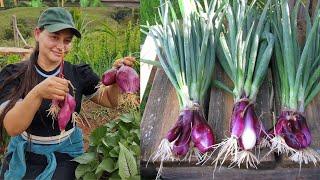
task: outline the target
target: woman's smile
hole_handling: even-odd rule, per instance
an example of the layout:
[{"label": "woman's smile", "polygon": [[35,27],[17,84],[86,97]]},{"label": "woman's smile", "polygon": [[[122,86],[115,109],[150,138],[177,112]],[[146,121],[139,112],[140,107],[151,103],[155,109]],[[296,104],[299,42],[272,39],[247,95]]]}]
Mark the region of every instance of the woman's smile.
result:
[{"label": "woman's smile", "polygon": [[61,58],[62,58],[63,54],[62,52],[51,51],[54,55],[55,56]]}]

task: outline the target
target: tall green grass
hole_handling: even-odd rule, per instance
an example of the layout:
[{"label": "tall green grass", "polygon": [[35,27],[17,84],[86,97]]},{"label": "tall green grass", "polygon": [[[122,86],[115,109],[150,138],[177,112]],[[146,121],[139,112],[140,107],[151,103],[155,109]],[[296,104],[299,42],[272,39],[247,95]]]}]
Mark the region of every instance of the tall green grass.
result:
[{"label": "tall green grass", "polygon": [[[77,29],[79,29],[82,35],[82,39],[74,38],[72,43],[73,45],[72,49],[65,59],[74,64],[85,63],[89,64],[100,77],[104,71],[110,69],[115,59],[133,54],[136,55],[139,51],[140,42],[139,21],[133,18],[135,16],[132,14],[130,19],[124,22],[119,23],[109,18],[93,18],[96,14],[89,14],[87,9],[73,8],[70,11],[73,16]],[[8,56],[0,56],[0,69],[7,64],[19,62],[20,58],[15,55]],[[13,40],[2,37],[4,41],[0,43],[0,46],[8,46],[8,44],[13,44]],[[104,12],[111,15],[110,10]],[[101,13],[101,9],[99,9],[99,14]],[[34,14],[34,16],[38,16],[38,14]],[[34,42],[34,38],[30,40]],[[138,66],[135,67],[138,71]],[[32,25],[33,28],[35,25]]]},{"label": "tall green grass", "polygon": [[90,64],[90,65],[100,77],[105,71],[111,68],[114,61],[119,58],[133,54],[139,52],[139,36],[140,38],[139,26],[136,24],[132,24],[131,20],[126,27],[117,31],[113,31],[106,25],[98,31],[90,32],[83,33],[82,39],[77,39],[74,41],[73,48],[70,53],[66,58],[69,61],[75,64],[84,63]]},{"label": "tall green grass", "polygon": [[[160,21],[158,10],[158,9],[160,6],[160,0],[140,0],[140,9],[141,25],[146,25],[148,22],[150,25],[154,25],[157,24],[155,23]],[[178,10],[179,6],[178,5],[178,1],[174,0],[176,1],[171,0],[171,1],[176,12],[180,12]],[[147,35],[143,34],[141,36],[141,43],[143,43]],[[177,14],[179,19],[180,16],[181,18],[181,14]]]}]

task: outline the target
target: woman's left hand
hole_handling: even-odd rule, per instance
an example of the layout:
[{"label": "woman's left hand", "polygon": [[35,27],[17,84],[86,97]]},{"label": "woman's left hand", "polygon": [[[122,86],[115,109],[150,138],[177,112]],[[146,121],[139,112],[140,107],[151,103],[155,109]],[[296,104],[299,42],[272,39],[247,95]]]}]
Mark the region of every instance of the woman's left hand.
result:
[{"label": "woman's left hand", "polygon": [[132,67],[134,65],[135,61],[135,57],[127,56],[129,57],[123,57],[125,58],[118,59],[114,62],[113,67],[114,67],[118,68],[124,64],[125,65]]},{"label": "woman's left hand", "polygon": [[[117,107],[119,102],[118,97],[121,95],[119,87],[117,83],[115,83],[105,87],[103,88],[105,89],[99,89],[100,92],[95,96],[91,98],[92,101],[103,106],[111,108],[113,107]],[[126,57],[119,59],[115,60],[115,61],[113,64],[113,68],[119,68],[123,65],[129,66],[131,67],[134,65],[135,61],[135,57],[132,57],[128,56],[130,57]]]}]

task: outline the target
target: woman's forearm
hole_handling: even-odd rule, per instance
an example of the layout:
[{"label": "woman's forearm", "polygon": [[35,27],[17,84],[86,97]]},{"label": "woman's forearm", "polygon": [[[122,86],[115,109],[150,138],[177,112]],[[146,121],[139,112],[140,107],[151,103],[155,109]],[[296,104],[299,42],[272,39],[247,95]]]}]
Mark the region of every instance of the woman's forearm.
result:
[{"label": "woman's forearm", "polygon": [[113,106],[111,107],[117,107],[119,103],[119,100],[120,90],[119,86],[115,83],[115,84],[109,86],[106,92],[105,93],[109,100],[111,105]]},{"label": "woman's forearm", "polygon": [[33,88],[27,95],[23,100],[16,103],[14,107],[10,110],[9,110],[5,116],[3,123],[5,128],[7,132],[10,136],[15,136],[20,134],[27,129],[30,125],[33,119],[41,104],[42,100],[42,99],[36,89],[37,88]]}]

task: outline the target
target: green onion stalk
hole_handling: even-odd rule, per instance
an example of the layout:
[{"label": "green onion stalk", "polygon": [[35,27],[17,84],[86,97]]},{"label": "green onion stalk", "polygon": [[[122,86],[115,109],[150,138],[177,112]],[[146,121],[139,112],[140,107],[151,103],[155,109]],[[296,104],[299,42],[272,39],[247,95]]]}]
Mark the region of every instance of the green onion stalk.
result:
[{"label": "green onion stalk", "polygon": [[270,61],[274,44],[274,37],[270,29],[270,24],[267,20],[267,11],[270,4],[270,0],[268,0],[261,12],[255,4],[255,0],[250,4],[245,0],[229,0],[227,4],[225,17],[226,22],[220,35],[217,54],[220,63],[225,72],[233,83],[233,87],[229,88],[228,86],[215,79],[215,85],[229,92],[233,95],[234,99],[233,111],[230,120],[230,136],[225,139],[220,143],[214,146],[218,151],[217,155],[213,162],[216,168],[219,162],[222,166],[229,157],[231,162],[230,167],[239,166],[244,162],[247,168],[251,167],[256,168],[259,160],[253,151],[263,139],[263,133],[266,134],[262,123],[255,113],[255,103],[258,91],[266,76],[268,69],[268,65]]},{"label": "green onion stalk", "polygon": [[170,1],[161,2],[159,13],[161,19],[161,23],[151,27],[145,26],[149,30],[149,34],[153,39],[156,46],[157,55],[162,68],[175,89],[178,97],[180,109],[180,114],[175,124],[168,132],[166,136],[161,142],[157,151],[154,153],[153,160],[161,159],[161,163],[159,173],[161,170],[163,161],[175,158],[180,159],[188,159],[195,153],[199,161],[203,161],[207,157],[207,153],[212,149],[215,142],[213,131],[206,121],[203,109],[205,99],[211,84],[215,61],[215,51],[216,37],[221,26],[221,14],[223,10],[223,6],[217,0],[213,0],[208,3],[207,0],[202,0],[202,4],[197,0],[179,0],[179,6],[182,19],[178,19]]},{"label": "green onion stalk", "polygon": [[[275,84],[281,106],[281,110],[274,127],[269,132],[272,139],[270,141],[270,152],[274,151],[287,154],[291,160],[300,164],[311,162],[315,164],[320,161],[320,155],[310,147],[312,139],[310,131],[308,127],[305,115],[305,109],[320,91],[320,31],[319,27],[320,13],[318,4],[312,19],[308,12],[309,5],[303,6],[300,1],[296,1],[294,8],[290,10],[287,0],[277,1],[274,7],[272,18],[272,29],[277,38],[275,42],[275,60],[272,64],[273,72],[275,80]],[[298,11],[303,7],[306,26],[304,41],[298,38],[298,34],[302,34],[302,32],[298,32],[298,26],[297,22],[298,16]]]}]

